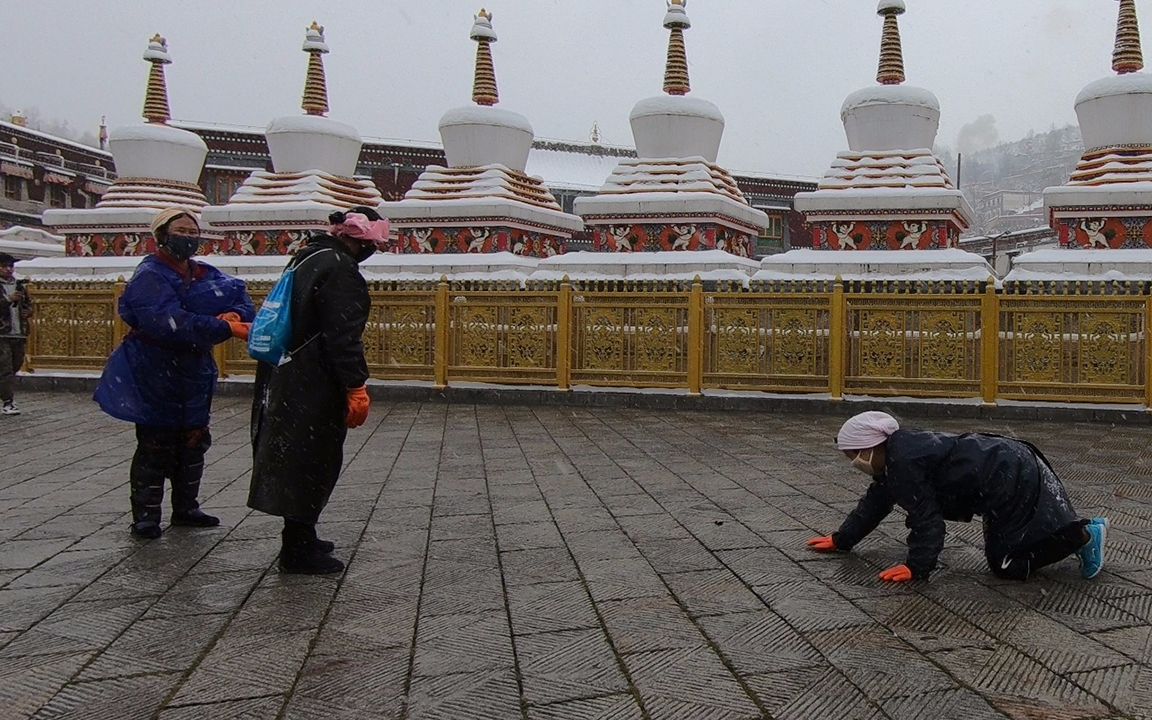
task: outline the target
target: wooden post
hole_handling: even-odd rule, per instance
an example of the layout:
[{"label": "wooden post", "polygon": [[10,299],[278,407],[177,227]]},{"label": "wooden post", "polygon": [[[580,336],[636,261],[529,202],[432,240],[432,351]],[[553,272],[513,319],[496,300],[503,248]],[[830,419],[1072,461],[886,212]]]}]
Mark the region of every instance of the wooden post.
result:
[{"label": "wooden post", "polygon": [[842,400],[845,374],[845,349],[848,345],[846,322],[846,300],[842,278],[837,276],[834,282],[831,300],[829,334],[829,389],[831,400]]},{"label": "wooden post", "polygon": [[702,390],[704,345],[704,334],[703,327],[704,313],[703,288],[700,276],[696,275],[693,281],[689,297],[688,320],[688,378],[689,394],[694,395],[700,395]]},{"label": "wooden post", "polygon": [[571,384],[571,355],[572,321],[572,287],[569,279],[566,274],[561,283],[558,298],[556,314],[557,323],[555,356],[557,377],[557,385],[560,390],[570,390]]},{"label": "wooden post", "polygon": [[446,276],[442,276],[437,286],[435,298],[435,384],[438,389],[445,389],[448,384],[448,366],[450,330],[449,301],[449,284]]},{"label": "wooden post", "polygon": [[995,405],[998,388],[999,366],[999,301],[996,293],[995,278],[990,276],[987,281],[981,304],[981,397],[984,405]]}]

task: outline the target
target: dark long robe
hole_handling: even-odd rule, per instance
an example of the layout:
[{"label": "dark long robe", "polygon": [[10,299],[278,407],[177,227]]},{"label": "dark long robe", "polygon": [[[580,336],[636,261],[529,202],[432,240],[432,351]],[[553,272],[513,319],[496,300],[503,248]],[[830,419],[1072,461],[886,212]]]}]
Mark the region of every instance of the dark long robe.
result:
[{"label": "dark long robe", "polygon": [[325,506],[341,472],[346,435],[347,391],[364,385],[369,377],[361,338],[370,311],[370,296],[357,262],[341,241],[326,235],[316,235],[288,266],[296,266],[291,303],[293,329],[291,359],[275,367],[261,362],[257,372],[251,427],[254,461],[248,506],[268,514],[314,520]]},{"label": "dark long robe", "polygon": [[945,540],[945,520],[969,522],[976,516],[983,516],[986,555],[989,559],[1017,555],[1079,520],[1063,486],[1040,451],[1026,442],[994,435],[976,434],[953,435],[924,431],[898,430],[887,440],[885,473],[875,478],[864,496],[833,537],[839,550],[849,550],[868,534],[898,505],[907,512],[908,554],[906,563],[916,578],[926,578],[935,567]]}]

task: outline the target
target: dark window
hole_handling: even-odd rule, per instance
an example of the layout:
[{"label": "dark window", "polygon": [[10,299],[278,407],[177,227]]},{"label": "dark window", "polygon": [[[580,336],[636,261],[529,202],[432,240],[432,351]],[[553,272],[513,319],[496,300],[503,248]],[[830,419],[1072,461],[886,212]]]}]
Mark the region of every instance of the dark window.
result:
[{"label": "dark window", "polygon": [[5,198],[13,200],[23,200],[23,179],[17,176],[8,175],[4,179],[4,186]]}]

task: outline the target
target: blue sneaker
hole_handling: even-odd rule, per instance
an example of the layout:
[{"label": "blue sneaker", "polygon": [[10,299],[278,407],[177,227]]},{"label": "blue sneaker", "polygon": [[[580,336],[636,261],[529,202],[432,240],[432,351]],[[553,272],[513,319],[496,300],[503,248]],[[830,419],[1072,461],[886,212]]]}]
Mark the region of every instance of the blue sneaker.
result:
[{"label": "blue sneaker", "polygon": [[1091,539],[1077,551],[1081,564],[1081,574],[1086,579],[1094,578],[1102,571],[1104,564],[1104,548],[1107,534],[1108,520],[1104,518],[1095,518],[1084,528],[1088,533]]}]

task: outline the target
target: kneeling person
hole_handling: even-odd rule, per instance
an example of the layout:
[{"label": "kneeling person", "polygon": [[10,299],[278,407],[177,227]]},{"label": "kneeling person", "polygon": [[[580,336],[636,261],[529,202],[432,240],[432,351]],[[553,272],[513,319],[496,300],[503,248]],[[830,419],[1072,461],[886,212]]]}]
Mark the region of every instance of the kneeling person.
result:
[{"label": "kneeling person", "polygon": [[875,529],[897,504],[907,512],[908,560],[880,574],[884,581],[899,582],[929,578],[944,544],[945,520],[969,522],[977,515],[982,516],[986,557],[992,573],[1002,578],[1025,580],[1035,570],[1078,553],[1084,578],[1093,578],[1102,570],[1107,519],[1082,520],[1075,512],[1064,488],[1041,451],[1029,443],[1000,436],[974,433],[958,435],[901,429],[893,417],[883,412],[866,412],[849,419],[838,433],[837,444],[856,469],[872,477],[872,483],[854,511],[833,535],[810,540],[807,545],[817,551],[849,550]]}]

